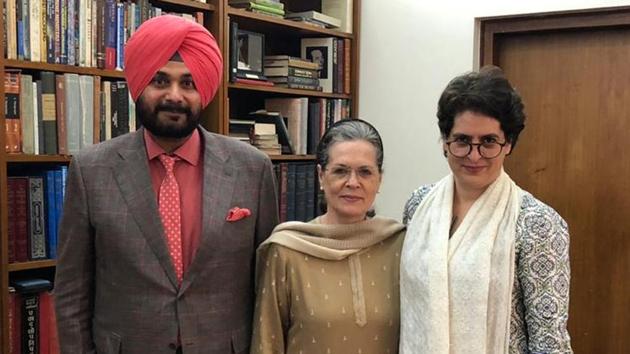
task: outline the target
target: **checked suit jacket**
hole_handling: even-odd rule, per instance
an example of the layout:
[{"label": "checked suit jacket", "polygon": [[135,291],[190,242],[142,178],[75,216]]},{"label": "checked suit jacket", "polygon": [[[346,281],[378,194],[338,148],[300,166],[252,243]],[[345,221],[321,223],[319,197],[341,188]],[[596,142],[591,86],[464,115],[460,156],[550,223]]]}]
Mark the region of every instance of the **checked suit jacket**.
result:
[{"label": "checked suit jacket", "polygon": [[[275,180],[270,160],[262,153],[248,145],[230,138],[210,133],[199,127],[204,149],[204,167],[202,229],[199,247],[179,287],[170,257],[150,176],[144,139],[142,130],[86,148],[73,158],[69,168],[64,210],[59,233],[58,258],[54,291],[61,353],[173,353],[180,344],[184,353],[247,353],[249,348],[254,297],[254,261],[256,248],[270,233],[278,221]],[[228,211],[235,206],[250,209],[251,216],[232,222],[225,221]]]}]

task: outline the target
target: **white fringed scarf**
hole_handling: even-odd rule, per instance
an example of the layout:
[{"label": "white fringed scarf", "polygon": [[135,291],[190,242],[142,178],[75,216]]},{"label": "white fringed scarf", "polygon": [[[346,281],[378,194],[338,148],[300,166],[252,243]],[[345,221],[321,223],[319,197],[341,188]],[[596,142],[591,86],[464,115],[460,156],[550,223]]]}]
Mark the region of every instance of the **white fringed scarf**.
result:
[{"label": "white fringed scarf", "polygon": [[521,197],[521,190],[504,171],[475,202],[471,207],[455,233],[449,238],[453,207],[454,181],[452,174],[439,181],[419,205],[409,225],[401,257],[401,331],[400,354],[415,354],[482,353],[495,354],[508,352],[511,300],[514,272],[514,242]]}]

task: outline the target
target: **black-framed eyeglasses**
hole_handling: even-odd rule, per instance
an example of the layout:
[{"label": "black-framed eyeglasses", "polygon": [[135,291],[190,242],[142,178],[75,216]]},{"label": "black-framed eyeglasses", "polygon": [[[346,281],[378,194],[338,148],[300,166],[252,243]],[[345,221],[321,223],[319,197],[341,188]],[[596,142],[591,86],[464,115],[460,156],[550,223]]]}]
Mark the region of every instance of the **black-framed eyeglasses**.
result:
[{"label": "black-framed eyeglasses", "polygon": [[503,148],[508,142],[501,143],[497,142],[493,142],[471,143],[466,141],[460,140],[456,140],[454,141],[446,142],[449,151],[452,155],[456,157],[461,158],[468,156],[472,151],[473,146],[476,146],[479,154],[481,157],[489,159],[496,158],[501,152]]}]

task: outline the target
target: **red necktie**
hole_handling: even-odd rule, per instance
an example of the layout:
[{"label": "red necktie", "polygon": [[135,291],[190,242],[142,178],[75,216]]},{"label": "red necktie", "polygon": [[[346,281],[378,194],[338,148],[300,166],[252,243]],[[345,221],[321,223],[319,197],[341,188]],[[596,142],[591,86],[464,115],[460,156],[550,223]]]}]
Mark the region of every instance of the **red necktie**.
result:
[{"label": "red necktie", "polygon": [[178,282],[181,283],[183,276],[183,267],[181,237],[181,211],[179,187],[174,174],[174,164],[180,158],[161,154],[158,158],[165,168],[166,174],[160,187],[159,196],[159,211],[165,232],[170,255],[174,266]]}]

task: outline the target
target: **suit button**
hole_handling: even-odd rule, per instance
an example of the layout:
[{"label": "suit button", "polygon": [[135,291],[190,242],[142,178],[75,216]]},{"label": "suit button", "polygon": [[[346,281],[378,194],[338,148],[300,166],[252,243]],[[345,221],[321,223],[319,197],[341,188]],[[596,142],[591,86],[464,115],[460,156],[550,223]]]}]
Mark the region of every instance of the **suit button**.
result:
[{"label": "suit button", "polygon": [[167,346],[169,346],[169,349],[174,350],[176,350],[178,346],[176,345],[178,344],[172,343],[171,343]]}]

